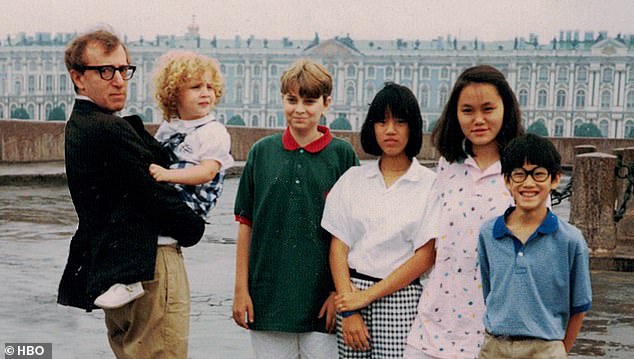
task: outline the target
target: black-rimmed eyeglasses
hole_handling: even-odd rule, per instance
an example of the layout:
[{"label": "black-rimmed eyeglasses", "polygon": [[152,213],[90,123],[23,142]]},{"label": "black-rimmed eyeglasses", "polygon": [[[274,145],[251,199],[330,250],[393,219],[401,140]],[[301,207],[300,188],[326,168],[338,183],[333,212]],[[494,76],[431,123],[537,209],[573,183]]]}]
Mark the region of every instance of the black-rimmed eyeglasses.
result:
[{"label": "black-rimmed eyeglasses", "polygon": [[539,183],[544,182],[547,180],[550,174],[548,169],[541,167],[537,167],[531,170],[527,170],[523,168],[517,168],[512,171],[510,175],[511,180],[516,183],[523,183],[527,179],[530,174],[534,181]]},{"label": "black-rimmed eyeglasses", "polygon": [[123,80],[128,80],[132,78],[137,66],[132,65],[125,65],[118,67],[112,65],[92,66],[76,65],[74,69],[81,71],[89,70],[93,70],[97,71],[102,79],[108,81],[113,79],[117,70],[120,73]]}]

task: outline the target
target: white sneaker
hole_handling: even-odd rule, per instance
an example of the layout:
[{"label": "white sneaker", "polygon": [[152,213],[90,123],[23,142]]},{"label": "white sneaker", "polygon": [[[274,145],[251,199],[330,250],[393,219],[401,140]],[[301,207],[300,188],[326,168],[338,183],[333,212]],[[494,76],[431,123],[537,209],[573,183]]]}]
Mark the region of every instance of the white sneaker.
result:
[{"label": "white sneaker", "polygon": [[94,302],[95,305],[104,309],[113,309],[118,308],[142,296],[145,292],[140,281],[129,285],[126,285],[117,283],[112,286],[105,292],[96,298]]}]

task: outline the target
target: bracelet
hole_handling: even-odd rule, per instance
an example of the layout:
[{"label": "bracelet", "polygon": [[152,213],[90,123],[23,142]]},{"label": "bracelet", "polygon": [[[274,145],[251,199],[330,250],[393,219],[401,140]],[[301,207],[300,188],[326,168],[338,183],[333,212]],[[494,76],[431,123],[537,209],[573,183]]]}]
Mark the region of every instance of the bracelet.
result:
[{"label": "bracelet", "polygon": [[355,310],[353,311],[345,311],[341,312],[341,316],[344,318],[346,318],[359,313],[359,311]]}]

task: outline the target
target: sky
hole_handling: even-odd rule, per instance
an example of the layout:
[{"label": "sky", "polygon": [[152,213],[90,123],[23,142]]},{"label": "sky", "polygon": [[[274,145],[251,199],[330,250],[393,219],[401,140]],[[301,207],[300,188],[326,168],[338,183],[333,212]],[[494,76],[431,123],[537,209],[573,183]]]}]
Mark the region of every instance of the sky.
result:
[{"label": "sky", "polygon": [[158,35],[183,35],[194,14],[202,37],[232,38],[237,35],[244,38],[253,35],[258,38],[280,39],[286,37],[301,39],[312,39],[316,31],[322,39],[348,35],[355,39],[416,39],[427,40],[449,34],[462,40],[474,39],[485,40],[510,40],[516,37],[528,37],[529,33],[538,34],[541,43],[545,43],[558,36],[560,30],[579,30],[582,38],[585,31],[607,31],[611,37],[619,33],[634,34],[634,0],[399,0],[151,0],[123,1],[89,0],[0,0],[0,39],[21,32],[31,35],[37,32],[84,32],[102,24],[110,25],[118,33],[133,41],[141,36],[149,40]]}]

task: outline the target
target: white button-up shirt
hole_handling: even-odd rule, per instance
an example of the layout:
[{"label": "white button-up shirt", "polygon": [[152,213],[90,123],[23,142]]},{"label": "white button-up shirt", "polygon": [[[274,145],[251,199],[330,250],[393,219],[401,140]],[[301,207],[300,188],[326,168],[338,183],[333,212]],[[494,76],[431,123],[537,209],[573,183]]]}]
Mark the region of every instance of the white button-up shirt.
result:
[{"label": "white button-up shirt", "polygon": [[348,256],[348,265],[361,273],[378,278],[385,278],[414,254],[415,250],[421,247],[430,239],[436,237],[435,226],[438,210],[434,208],[432,189],[435,176],[433,171],[420,165],[415,159],[406,173],[386,189],[383,177],[380,171],[378,161],[359,167],[352,167],[339,179],[327,196],[322,222],[322,227],[342,241],[350,248]]},{"label": "white button-up shirt", "polygon": [[482,171],[473,158],[469,157],[462,163],[449,163],[442,157],[438,163],[436,184],[441,208],[439,235],[436,244],[437,251],[435,265],[426,283],[418,308],[418,313],[408,339],[408,344],[422,350],[432,356],[442,358],[476,358],[483,338],[484,327],[482,319],[484,306],[477,251],[479,229],[485,220],[502,214],[514,202],[505,186],[499,161]]}]

